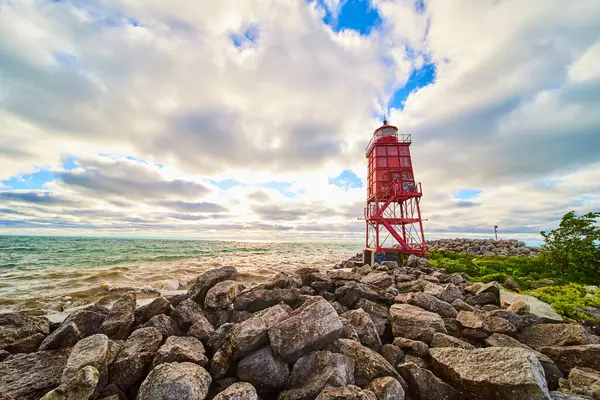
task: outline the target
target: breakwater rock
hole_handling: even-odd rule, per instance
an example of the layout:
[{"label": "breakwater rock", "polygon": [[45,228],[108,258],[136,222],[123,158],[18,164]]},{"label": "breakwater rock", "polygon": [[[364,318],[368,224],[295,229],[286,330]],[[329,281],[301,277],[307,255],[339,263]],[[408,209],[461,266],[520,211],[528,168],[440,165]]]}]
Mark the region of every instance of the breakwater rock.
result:
[{"label": "breakwater rock", "polygon": [[495,255],[506,256],[537,256],[540,250],[538,247],[527,246],[524,242],[512,239],[508,240],[478,239],[454,238],[456,239],[443,239],[427,241],[427,247],[429,250],[433,249],[444,250],[459,253],[466,253],[481,256],[491,256]]},{"label": "breakwater rock", "polygon": [[135,295],[127,293],[110,310],[96,304],[72,314],[59,325],[44,318],[18,314],[0,314],[0,400],[146,400],[261,399],[295,400],[324,399],[471,400],[596,399],[600,394],[600,338],[581,325],[535,314],[526,304],[505,302],[498,283],[469,283],[464,276],[429,267],[428,260],[411,256],[404,267],[389,261],[372,266],[360,264],[356,258],[344,263],[353,267],[324,271],[308,267],[281,273],[262,285],[245,286],[236,280],[237,272],[232,266],[202,273],[187,293],[154,299],[151,303],[136,308]]}]

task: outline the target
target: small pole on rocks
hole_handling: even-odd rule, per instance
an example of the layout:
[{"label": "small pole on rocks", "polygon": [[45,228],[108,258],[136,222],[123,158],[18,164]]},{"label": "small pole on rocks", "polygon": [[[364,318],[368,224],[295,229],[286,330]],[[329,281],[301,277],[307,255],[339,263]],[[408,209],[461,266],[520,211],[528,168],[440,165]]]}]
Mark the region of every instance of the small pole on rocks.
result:
[{"label": "small pole on rocks", "polygon": [[495,238],[496,242],[498,240],[497,233],[498,225],[494,225]]}]

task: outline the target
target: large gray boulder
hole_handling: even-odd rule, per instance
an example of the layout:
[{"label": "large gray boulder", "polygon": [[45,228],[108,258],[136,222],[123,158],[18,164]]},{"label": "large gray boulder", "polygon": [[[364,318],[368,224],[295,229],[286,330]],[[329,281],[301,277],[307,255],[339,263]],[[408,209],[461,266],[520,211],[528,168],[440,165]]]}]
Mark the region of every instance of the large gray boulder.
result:
[{"label": "large gray boulder", "polygon": [[6,347],[4,349],[13,354],[22,353],[29,353],[36,352],[45,338],[45,335],[41,333],[37,333],[22,339],[21,339]]},{"label": "large gray boulder", "polygon": [[237,273],[236,267],[223,267],[216,269],[212,269],[203,273],[197,278],[195,283],[190,288],[187,293],[188,297],[200,305],[204,305],[206,295],[210,288],[211,288],[219,282],[227,280],[235,280]]},{"label": "large gray boulder", "polygon": [[159,365],[151,371],[141,385],[137,397],[138,400],[204,400],[208,393],[209,387],[212,381],[210,374],[203,368],[196,364],[187,362],[179,363],[176,362],[172,363],[164,363]]},{"label": "large gray boulder", "polygon": [[585,367],[600,370],[600,344],[589,344],[587,345],[563,346],[550,346],[540,348],[540,352],[551,358],[555,362],[558,367],[564,374],[568,374],[573,367]]},{"label": "large gray boulder", "polygon": [[75,311],[68,316],[62,323],[65,324],[72,322],[78,327],[83,337],[90,336],[98,333],[105,319],[109,312],[109,310],[103,307],[97,306],[91,306],[85,309]]},{"label": "large gray boulder", "polygon": [[152,366],[153,368],[161,363],[182,362],[191,362],[206,368],[208,363],[208,359],[205,354],[205,350],[201,341],[194,337],[185,337],[171,336],[166,339],[164,344],[159,348],[153,360]]},{"label": "large gray boulder", "polygon": [[274,355],[270,346],[266,346],[247,355],[238,362],[236,373],[237,377],[242,381],[248,382],[254,386],[259,393],[268,393],[283,388],[288,380],[290,374],[290,370],[287,364]]},{"label": "large gray boulder", "polygon": [[355,364],[354,360],[341,354],[324,351],[312,352],[298,359],[294,365],[285,390],[280,393],[278,399],[281,400],[310,400],[315,398],[326,386],[337,387],[342,387],[350,384],[354,384],[354,370]]},{"label": "large gray boulder", "polygon": [[62,348],[57,350],[14,355],[0,363],[0,388],[2,388],[2,393],[10,398],[28,400],[39,399],[42,395],[55,388],[60,384],[62,373],[71,352],[71,348]]},{"label": "large gray boulder", "polygon": [[39,351],[44,351],[56,349],[63,347],[72,347],[78,342],[82,335],[77,326],[72,322],[62,325],[44,339],[39,346]]},{"label": "large gray boulder", "polygon": [[548,304],[530,295],[518,294],[501,289],[500,293],[501,301],[504,306],[509,306],[520,301],[524,302],[528,305],[530,313],[536,316],[550,320],[559,321],[563,321],[563,318]]},{"label": "large gray boulder", "polygon": [[405,400],[405,393],[403,388],[401,384],[395,379],[391,377],[382,377],[374,380],[369,384],[368,389],[373,392],[378,400]]},{"label": "large gray boulder", "polygon": [[430,352],[434,373],[464,393],[477,397],[486,398],[498,398],[498,393],[502,394],[502,399],[511,400],[545,400],[549,398],[549,394],[542,365],[533,353],[524,349],[516,348],[489,347],[480,349],[468,350],[457,348],[431,348]]},{"label": "large gray boulder", "polygon": [[162,334],[155,328],[149,328],[142,328],[133,332],[123,345],[114,362],[110,365],[109,370],[110,382],[116,384],[121,390],[126,390],[131,386],[140,381],[156,352],[160,346],[162,341]]},{"label": "large gray boulder", "polygon": [[369,314],[361,308],[356,310],[351,310],[341,315],[355,328],[355,329],[361,343],[366,346],[376,351],[381,351],[382,343],[375,326]]},{"label": "large gray boulder", "polygon": [[394,336],[398,336],[430,343],[434,336],[435,332],[447,333],[442,317],[435,313],[427,311],[419,307],[407,304],[393,304],[389,311],[389,316]]},{"label": "large gray boulder", "polygon": [[157,328],[164,338],[177,335],[179,333],[179,329],[176,322],[170,317],[164,314],[160,314],[153,317],[147,322],[142,326],[143,328],[152,327]]},{"label": "large gray boulder", "polygon": [[236,281],[230,280],[226,280],[218,283],[208,290],[205,298],[204,305],[205,309],[220,310],[228,309],[239,294],[239,285]]},{"label": "large gray boulder", "polygon": [[390,376],[396,379],[404,385],[404,381],[392,366],[379,354],[355,341],[344,339],[336,339],[328,348],[328,350],[342,354],[355,361],[355,383],[361,387],[365,387],[373,380],[381,377]]},{"label": "large gray boulder", "polygon": [[231,351],[232,355],[236,358],[240,358],[247,354],[268,344],[269,340],[268,331],[289,316],[288,310],[284,307],[280,305],[276,305],[260,312],[256,314],[251,318],[236,325],[231,329],[231,333],[229,334]]},{"label": "large gray boulder", "polygon": [[100,333],[102,333],[114,340],[126,340],[131,331],[135,320],[136,297],[134,293],[131,292],[124,295],[115,303],[103,322],[100,328]]},{"label": "large gray boulder", "polygon": [[537,350],[543,347],[550,346],[568,346],[590,344],[594,343],[594,338],[582,325],[574,324],[538,324],[529,326],[522,329],[517,336],[518,340]]},{"label": "large gray boulder", "polygon": [[384,272],[375,272],[367,275],[363,277],[360,281],[362,283],[368,284],[376,287],[380,289],[385,289],[392,285],[394,282],[393,278],[388,273]]},{"label": "large gray boulder", "polygon": [[188,329],[187,334],[188,336],[192,336],[206,343],[210,338],[215,331],[213,326],[203,315]]},{"label": "large gray boulder", "polygon": [[256,312],[276,305],[282,302],[293,307],[299,302],[300,291],[295,288],[291,289],[275,289],[271,290],[263,289],[253,289],[244,292],[237,296],[234,302],[234,308],[237,310],[245,310],[251,312]]},{"label": "large gray boulder", "polygon": [[431,343],[431,348],[450,347],[454,347],[461,348],[469,350],[474,349],[473,345],[455,337],[441,333],[435,333],[434,337]]},{"label": "large gray boulder", "polygon": [[316,400],[378,400],[374,393],[369,390],[363,390],[356,386],[351,385],[344,387],[326,387],[316,398]]},{"label": "large gray boulder", "polygon": [[361,299],[365,299],[377,302],[389,302],[392,298],[392,296],[374,286],[368,284],[351,281],[335,290],[335,299],[341,304],[349,308],[354,308],[357,302]]},{"label": "large gray boulder", "polygon": [[435,296],[437,298],[447,303],[452,303],[457,300],[465,299],[461,289],[455,285],[451,283],[446,284],[442,285],[438,285],[434,283],[428,283],[423,290],[423,293]]},{"label": "large gray boulder", "polygon": [[5,313],[0,315],[0,350],[30,336],[38,334],[48,335],[50,330],[49,322],[46,318],[33,316],[17,313]]},{"label": "large gray boulder", "polygon": [[55,389],[43,396],[40,400],[88,400],[93,398],[98,388],[99,378],[99,373],[93,366],[85,366],[68,380]]},{"label": "large gray boulder", "polygon": [[400,294],[395,298],[395,302],[409,304],[437,314],[444,318],[455,318],[457,315],[457,311],[449,303],[445,302],[430,294],[419,292],[408,293]]},{"label": "large gray boulder", "polygon": [[289,318],[283,320],[269,330],[268,334],[271,346],[277,355],[290,362],[297,360],[300,356],[314,350],[319,350],[335,339],[341,334],[343,327],[336,311],[323,297],[314,297],[306,302],[292,313]]},{"label": "large gray boulder", "polygon": [[173,307],[165,297],[159,296],[151,302],[136,309],[134,314],[135,320],[135,325],[143,325],[154,317],[163,314],[168,315],[172,311]]},{"label": "large gray boulder", "polygon": [[355,307],[357,309],[362,309],[367,312],[370,316],[377,329],[377,332],[380,336],[384,334],[386,325],[389,323],[388,307],[370,300],[365,299],[361,299],[356,302]]},{"label": "large gray boulder", "polygon": [[456,389],[444,382],[427,369],[422,368],[411,362],[407,362],[397,366],[398,371],[410,388],[410,395],[416,400],[461,400],[462,396]]},{"label": "large gray boulder", "polygon": [[229,386],[224,390],[217,394],[212,400],[258,400],[258,396],[256,391],[254,387],[250,384],[246,382],[237,382]]},{"label": "large gray boulder", "polygon": [[67,362],[62,374],[61,382],[65,383],[78,374],[81,369],[87,366],[93,367],[98,373],[98,377],[101,387],[106,384],[108,377],[108,370],[109,340],[107,336],[103,334],[96,334],[83,339],[76,344],[73,348]]},{"label": "large gray boulder", "polygon": [[600,372],[589,368],[581,367],[575,367],[570,372],[568,378],[570,393],[586,396],[593,399],[600,399]]},{"label": "large gray boulder", "polygon": [[171,316],[175,321],[179,327],[182,332],[187,332],[190,327],[195,323],[205,317],[200,306],[194,301],[190,299],[187,299],[178,305],[172,313]]}]

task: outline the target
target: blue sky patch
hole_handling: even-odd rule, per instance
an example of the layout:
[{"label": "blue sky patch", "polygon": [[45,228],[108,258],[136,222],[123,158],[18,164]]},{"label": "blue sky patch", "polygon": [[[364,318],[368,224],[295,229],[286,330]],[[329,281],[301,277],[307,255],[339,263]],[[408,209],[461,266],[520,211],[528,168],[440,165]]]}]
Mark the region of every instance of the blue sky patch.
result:
[{"label": "blue sky patch", "polygon": [[419,69],[413,69],[406,83],[403,87],[396,90],[389,103],[390,108],[399,109],[403,109],[405,101],[411,93],[420,89],[434,82],[436,75],[436,68],[435,64],[429,63],[430,64],[425,64]]},{"label": "blue sky patch", "polygon": [[234,187],[243,186],[256,186],[271,189],[277,190],[283,195],[289,198],[296,198],[298,193],[289,190],[293,184],[292,182],[273,181],[257,184],[251,185],[242,183],[234,179],[227,179],[219,181],[213,180],[209,180],[210,183],[223,190],[227,190]]},{"label": "blue sky patch", "polygon": [[43,188],[43,185],[56,179],[55,175],[47,170],[41,170],[31,174],[24,174],[16,176],[6,180],[1,181],[3,186],[0,190],[10,189],[14,190],[19,189],[39,189]]},{"label": "blue sky patch", "polygon": [[323,0],[318,0],[318,4],[325,10],[325,15],[322,21],[331,27],[336,33],[348,29],[354,30],[363,35],[367,35],[375,28],[382,24],[382,20],[377,9],[373,7],[370,0],[341,0],[342,5],[337,16],[329,9]]},{"label": "blue sky patch", "polygon": [[363,188],[363,182],[353,171],[345,169],[341,174],[334,178],[330,178],[327,182],[331,185],[334,185],[342,188],[347,191],[350,188]]},{"label": "blue sky patch", "polygon": [[471,200],[478,197],[483,191],[484,190],[474,189],[462,189],[455,193],[454,198],[462,200]]},{"label": "blue sky patch", "polygon": [[240,50],[249,47],[253,47],[256,43],[259,37],[260,30],[257,25],[253,25],[246,28],[243,32],[239,33],[233,33],[229,36],[234,46]]}]

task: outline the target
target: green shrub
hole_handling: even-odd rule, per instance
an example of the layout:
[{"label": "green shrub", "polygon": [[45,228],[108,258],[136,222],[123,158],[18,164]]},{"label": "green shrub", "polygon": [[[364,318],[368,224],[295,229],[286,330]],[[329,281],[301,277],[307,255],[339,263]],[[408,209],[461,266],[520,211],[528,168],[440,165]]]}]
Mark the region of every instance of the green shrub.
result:
[{"label": "green shrub", "polygon": [[576,308],[584,308],[591,307],[600,308],[600,290],[592,294],[587,291],[583,285],[572,283],[560,286],[549,286],[533,290],[527,293],[550,305],[561,315],[569,319],[582,320],[588,320],[588,316],[576,310]]}]

